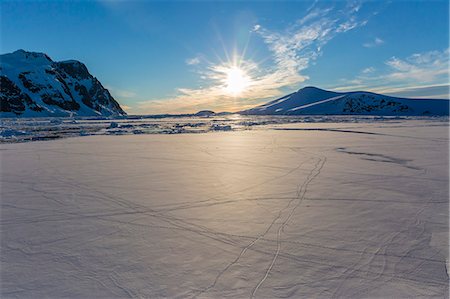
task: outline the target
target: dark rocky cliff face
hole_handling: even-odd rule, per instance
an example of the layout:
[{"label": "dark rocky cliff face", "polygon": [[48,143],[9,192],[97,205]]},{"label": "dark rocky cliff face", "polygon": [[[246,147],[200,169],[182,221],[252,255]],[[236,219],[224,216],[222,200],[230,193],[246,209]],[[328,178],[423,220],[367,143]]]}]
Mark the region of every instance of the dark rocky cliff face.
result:
[{"label": "dark rocky cliff face", "polygon": [[19,50],[13,53],[1,55],[1,67],[0,112],[7,116],[67,116],[71,115],[86,116],[114,116],[126,114],[117,102],[111,95],[108,90],[103,87],[99,80],[91,75],[84,64],[74,60],[58,62],[54,62],[45,54]]},{"label": "dark rocky cliff face", "polygon": [[86,67],[83,63],[76,61],[64,61],[62,62],[57,62],[56,61],[55,66],[59,71],[79,80],[87,79],[91,76],[88,71]]},{"label": "dark rocky cliff face", "polygon": [[20,88],[5,76],[1,75],[0,78],[0,84],[1,88],[0,97],[0,112],[12,112],[18,115],[24,112],[27,106],[32,110],[39,112],[43,109],[36,104],[28,95],[21,92]]}]

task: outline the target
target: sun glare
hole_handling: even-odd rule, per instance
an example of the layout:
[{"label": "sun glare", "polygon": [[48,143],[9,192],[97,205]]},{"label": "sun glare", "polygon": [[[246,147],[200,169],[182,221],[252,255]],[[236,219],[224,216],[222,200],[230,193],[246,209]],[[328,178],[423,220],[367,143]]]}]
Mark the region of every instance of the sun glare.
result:
[{"label": "sun glare", "polygon": [[250,79],[246,73],[241,69],[237,67],[229,67],[225,72],[226,77],[225,80],[226,89],[227,93],[228,93],[234,96],[237,96],[244,92],[249,85],[250,81]]}]

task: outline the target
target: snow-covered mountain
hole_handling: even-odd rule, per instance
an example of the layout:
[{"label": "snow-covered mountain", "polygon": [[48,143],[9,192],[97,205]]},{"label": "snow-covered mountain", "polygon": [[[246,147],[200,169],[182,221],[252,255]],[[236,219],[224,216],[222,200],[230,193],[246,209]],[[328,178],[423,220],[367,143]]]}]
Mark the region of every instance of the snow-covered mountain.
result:
[{"label": "snow-covered mountain", "polygon": [[117,116],[126,114],[110,94],[95,77],[91,75],[84,64],[75,60],[56,62],[43,53],[30,52],[19,50],[12,53],[0,55],[0,116],[7,117],[67,116]]},{"label": "snow-covered mountain", "polygon": [[374,93],[361,91],[341,93],[323,90],[315,87],[305,87],[296,92],[254,108],[240,112],[241,114],[252,115],[391,115],[449,115],[449,100],[437,99],[412,99],[392,97]]}]

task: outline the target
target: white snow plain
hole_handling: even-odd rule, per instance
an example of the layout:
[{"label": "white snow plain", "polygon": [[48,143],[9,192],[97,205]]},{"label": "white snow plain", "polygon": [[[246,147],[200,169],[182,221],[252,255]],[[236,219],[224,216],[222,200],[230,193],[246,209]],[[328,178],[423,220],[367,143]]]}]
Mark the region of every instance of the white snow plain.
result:
[{"label": "white snow plain", "polygon": [[395,298],[430,297],[445,298],[449,297],[448,264],[449,205],[448,172],[449,121],[415,119],[378,122],[269,124],[253,130],[167,135],[90,136],[21,143],[1,144],[1,298],[7,298],[229,298]]}]

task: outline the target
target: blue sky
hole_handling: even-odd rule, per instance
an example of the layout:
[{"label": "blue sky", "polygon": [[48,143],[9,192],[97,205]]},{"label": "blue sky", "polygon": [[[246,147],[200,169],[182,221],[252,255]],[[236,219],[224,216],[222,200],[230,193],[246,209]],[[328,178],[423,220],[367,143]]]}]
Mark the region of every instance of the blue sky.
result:
[{"label": "blue sky", "polygon": [[365,90],[400,96],[448,98],[449,74],[449,7],[448,1],[261,1],[68,1],[1,1],[1,51],[7,53],[20,49],[46,53],[55,60],[77,59],[85,63],[91,72],[106,86],[129,113],[140,114],[193,112],[203,109],[219,111],[233,111],[244,109],[310,85],[338,91]]}]

